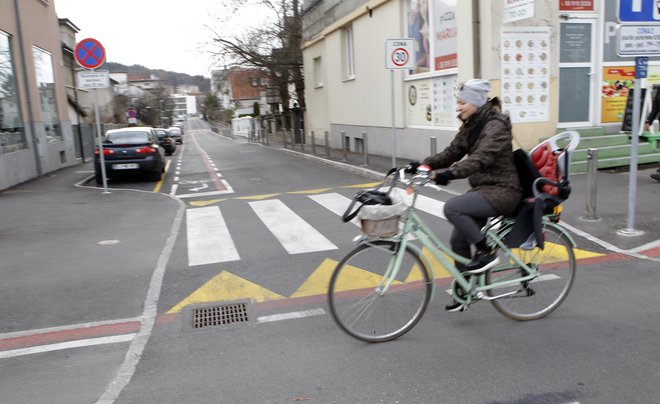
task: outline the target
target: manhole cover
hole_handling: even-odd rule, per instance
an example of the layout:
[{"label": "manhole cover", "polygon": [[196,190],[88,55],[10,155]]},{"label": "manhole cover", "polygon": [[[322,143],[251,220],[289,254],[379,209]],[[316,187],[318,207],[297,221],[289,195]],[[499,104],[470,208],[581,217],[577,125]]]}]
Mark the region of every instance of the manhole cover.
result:
[{"label": "manhole cover", "polygon": [[103,246],[110,245],[114,245],[120,243],[120,241],[118,240],[101,240],[103,241],[100,241],[96,244]]},{"label": "manhole cover", "polygon": [[235,302],[225,302],[214,304],[196,305],[190,306],[184,310],[184,314],[183,318],[184,324],[184,328],[188,328],[193,330],[237,324],[243,324],[251,322],[252,316],[249,302],[245,301]]}]

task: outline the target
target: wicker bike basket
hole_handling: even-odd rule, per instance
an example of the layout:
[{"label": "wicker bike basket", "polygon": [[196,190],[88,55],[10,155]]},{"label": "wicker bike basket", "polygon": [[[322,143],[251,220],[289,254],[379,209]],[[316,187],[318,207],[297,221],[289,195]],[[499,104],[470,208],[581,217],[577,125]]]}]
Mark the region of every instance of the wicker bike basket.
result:
[{"label": "wicker bike basket", "polygon": [[363,206],[358,215],[363,233],[368,236],[375,237],[384,237],[395,236],[399,231],[399,222],[408,206],[401,201],[390,205],[375,205]]}]

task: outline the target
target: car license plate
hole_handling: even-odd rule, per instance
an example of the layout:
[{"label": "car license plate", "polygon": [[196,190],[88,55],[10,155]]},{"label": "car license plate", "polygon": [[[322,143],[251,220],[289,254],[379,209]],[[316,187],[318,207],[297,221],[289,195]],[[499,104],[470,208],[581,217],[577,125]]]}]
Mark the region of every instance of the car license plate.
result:
[{"label": "car license plate", "polygon": [[131,169],[135,169],[139,168],[139,165],[136,163],[124,163],[122,164],[113,164],[112,168],[116,170]]}]

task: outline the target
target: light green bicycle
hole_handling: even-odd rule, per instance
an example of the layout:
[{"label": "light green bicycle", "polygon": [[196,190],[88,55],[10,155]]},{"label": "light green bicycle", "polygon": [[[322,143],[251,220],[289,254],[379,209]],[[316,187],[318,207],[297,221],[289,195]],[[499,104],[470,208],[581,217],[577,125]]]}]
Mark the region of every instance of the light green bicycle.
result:
[{"label": "light green bicycle", "polygon": [[[415,206],[419,187],[427,185],[430,181],[428,174],[416,174],[406,179],[404,169],[400,169],[398,181],[404,184],[412,197],[412,202],[402,215],[403,229],[388,236],[371,236],[363,223],[364,234],[356,241],[358,245],[339,262],[331,277],[328,293],[328,301],[331,315],[342,330],[354,337],[367,342],[381,342],[398,338],[413,328],[423,315],[438,286],[452,294],[456,301],[469,305],[482,300],[490,301],[500,313],[513,320],[534,320],[548,315],[563,303],[573,285],[576,268],[574,250],[575,242],[559,223],[559,210],[544,216],[542,221],[543,249],[533,245],[530,249],[508,248],[505,241],[514,223],[514,218],[500,217],[489,220],[484,229],[489,244],[498,252],[500,264],[480,275],[463,275],[454,265],[454,261],[465,263],[469,261],[451,251],[418,216]],[[399,218],[393,220],[398,224]]]}]

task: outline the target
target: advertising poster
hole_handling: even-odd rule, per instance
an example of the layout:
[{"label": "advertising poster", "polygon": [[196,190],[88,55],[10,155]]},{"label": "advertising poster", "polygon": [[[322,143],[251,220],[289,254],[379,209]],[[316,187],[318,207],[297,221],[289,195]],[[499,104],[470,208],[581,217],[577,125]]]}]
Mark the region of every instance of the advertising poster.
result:
[{"label": "advertising poster", "polygon": [[634,86],[634,66],[625,66],[621,67],[607,67],[603,68],[603,81],[601,84],[601,121],[604,123],[613,123],[622,121],[625,112],[627,99],[629,92]]},{"label": "advertising poster", "polygon": [[414,40],[416,66],[413,70],[413,74],[428,72],[430,63],[429,42],[430,26],[429,19],[428,0],[409,0],[408,15],[408,36]]},{"label": "advertising poster", "polygon": [[434,0],[434,28],[435,32],[434,53],[434,70],[438,71],[455,68],[457,67],[457,32],[456,9],[457,0]]},{"label": "advertising poster", "polygon": [[549,121],[550,72],[550,27],[502,27],[501,48],[502,72],[501,88],[503,111],[509,113],[513,123],[544,122]]},{"label": "advertising poster", "polygon": [[453,75],[449,76],[439,77],[433,79],[433,92],[434,96],[433,103],[433,122],[434,126],[457,127],[459,123],[456,117],[457,116],[456,109],[455,89],[457,82],[457,75]]},{"label": "advertising poster", "polygon": [[407,115],[408,125],[422,125],[427,126],[432,125],[432,109],[433,91],[430,78],[425,80],[419,80],[411,81],[406,83],[406,94]]}]

